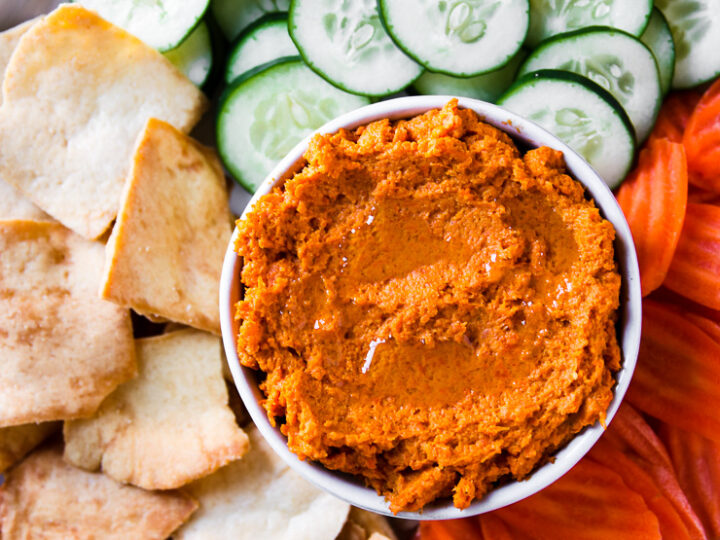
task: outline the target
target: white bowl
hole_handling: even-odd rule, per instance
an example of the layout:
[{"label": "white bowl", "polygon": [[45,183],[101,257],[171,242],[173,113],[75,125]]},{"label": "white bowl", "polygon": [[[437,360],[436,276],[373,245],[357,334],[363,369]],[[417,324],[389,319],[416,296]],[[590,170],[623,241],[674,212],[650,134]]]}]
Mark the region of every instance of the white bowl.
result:
[{"label": "white bowl", "polygon": [[[458,98],[459,106],[476,111],[484,121],[506,132],[515,140],[531,147],[546,146],[562,151],[570,174],[584,185],[605,218],[612,223],[616,231],[615,254],[622,280],[618,329],[619,342],[623,355],[622,367],[616,375],[614,397],[607,412],[607,423],[612,420],[626,392],[634,370],[639,347],[641,324],[641,299],[638,263],[629,227],[611,191],[585,160],[556,137],[530,121],[494,105],[468,98]],[[256,372],[240,365],[237,352],[238,323],[235,319],[235,305],[240,297],[239,274],[242,262],[234,251],[236,229],[225,256],[220,287],[220,310],[222,333],[227,359],[239,393],[256,426],[277,454],[292,468],[315,485],[356,506],[393,517],[385,499],[363,483],[362,479],[327,469],[317,463],[301,460],[288,449],[286,437],[269,423],[266,412],[258,402],[263,397],[257,385]],[[554,455],[554,461],[539,468],[526,480],[510,482],[495,489],[463,510],[456,509],[448,498],[428,504],[421,512],[400,512],[395,517],[424,520],[466,517],[491,511],[521,500],[548,486],[572,468],[590,449],[603,433],[604,428],[598,423],[584,429]],[[257,200],[286,178],[302,158],[311,137],[317,133],[332,133],[341,128],[352,129],[382,118],[398,119],[411,117],[446,104],[452,96],[412,96],[378,102],[343,115],[329,122],[302,141],[273,169],[248,204],[240,219],[244,219]]]}]

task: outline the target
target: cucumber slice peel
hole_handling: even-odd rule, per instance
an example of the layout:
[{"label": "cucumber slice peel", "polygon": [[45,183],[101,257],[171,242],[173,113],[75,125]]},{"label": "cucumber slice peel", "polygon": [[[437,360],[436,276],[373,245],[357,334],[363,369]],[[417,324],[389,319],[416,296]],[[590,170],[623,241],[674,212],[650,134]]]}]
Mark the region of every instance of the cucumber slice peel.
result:
[{"label": "cucumber slice peel", "polygon": [[670,28],[665,18],[659,10],[654,8],[650,20],[640,39],[646,44],[653,54],[657,64],[660,80],[662,93],[665,94],[669,91],[673,77],[675,62],[675,47]]},{"label": "cucumber slice peel", "polygon": [[212,43],[209,29],[205,22],[201,22],[191,34],[176,48],[163,53],[191,82],[200,87],[204,85],[207,81],[213,65],[213,54]]},{"label": "cucumber slice peel", "polygon": [[233,41],[240,35],[245,28],[265,15],[270,13],[287,12],[289,7],[289,0],[211,0],[210,9],[214,17],[228,41]]},{"label": "cucumber slice peel", "polygon": [[103,18],[124,29],[159,51],[164,52],[174,49],[184,41],[201,21],[209,5],[209,0],[74,0],[79,4],[98,13]]},{"label": "cucumber slice peel", "polygon": [[275,13],[266,15],[248,27],[237,39],[228,56],[225,72],[225,80],[229,85],[240,75],[253,68],[279,58],[298,55],[297,49],[289,36],[287,25],[287,13]]},{"label": "cucumber slice peel", "polygon": [[402,90],[419,77],[424,69],[398,49],[381,24],[375,0],[348,0],[339,5],[333,0],[291,0],[288,27],[291,37],[302,57],[310,68],[329,82],[342,90],[364,96],[383,97]]},{"label": "cucumber slice peel", "polygon": [[676,59],[672,84],[672,88],[688,88],[711,80],[720,75],[720,16],[720,0],[656,0],[656,6],[663,14],[671,30],[675,46]]},{"label": "cucumber slice peel", "polygon": [[341,91],[320,78],[297,57],[278,59],[241,76],[223,94],[218,111],[216,130],[219,153],[224,164],[237,182],[250,191],[255,191],[275,164],[307,135],[334,117],[369,103],[368,99]]},{"label": "cucumber slice peel", "polygon": [[641,35],[649,21],[653,5],[652,0],[530,0],[530,25],[528,33],[527,44],[533,47],[546,39],[559,34],[594,26],[605,26],[619,29],[637,36]]},{"label": "cucumber slice peel", "polygon": [[529,0],[378,0],[378,7],[384,27],[397,46],[417,62],[430,71],[458,77],[470,77],[494,71],[508,63],[521,46],[526,36],[529,19]]},{"label": "cucumber slice peel", "polygon": [[636,37],[620,30],[602,27],[591,27],[552,38],[546,41],[533,51],[519,70],[519,76],[542,69],[556,69],[573,72],[588,78],[599,84],[613,95],[621,104],[633,123],[638,141],[644,140],[652,129],[661,103],[661,90],[657,65],[650,49]]},{"label": "cucumber slice peel", "polygon": [[528,53],[521,49],[507,64],[498,70],[474,77],[466,78],[459,78],[427,71],[417,80],[413,83],[413,88],[421,94],[430,95],[447,95],[468,97],[494,103],[508,88],[513,83],[517,70]]},{"label": "cucumber slice peel", "polygon": [[612,95],[597,84],[586,78],[572,73],[555,70],[542,70],[522,76],[499,100],[500,105],[537,123],[555,135],[581,155],[591,164],[612,190],[624,179],[632,164],[636,147],[632,125],[623,108]]}]

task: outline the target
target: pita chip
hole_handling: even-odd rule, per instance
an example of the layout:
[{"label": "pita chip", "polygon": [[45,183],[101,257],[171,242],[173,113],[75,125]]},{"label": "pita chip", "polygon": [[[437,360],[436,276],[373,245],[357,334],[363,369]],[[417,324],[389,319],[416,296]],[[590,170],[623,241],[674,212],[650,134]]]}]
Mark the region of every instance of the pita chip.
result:
[{"label": "pita chip", "polygon": [[396,536],[385,517],[356,507],[351,507],[347,520],[342,530],[336,540],[397,540]]},{"label": "pita chip", "polygon": [[231,221],[224,175],[215,153],[163,122],[151,118],[137,144],[129,177],[125,186],[118,218],[107,245],[107,260],[101,296],[150,317],[160,317],[218,334],[220,330],[218,302],[220,276],[223,258],[231,235]]},{"label": "pita chip", "polygon": [[181,492],[150,492],[130,486],[122,485],[101,474],[85,472],[63,462],[60,448],[52,447],[36,451],[8,473],[5,483],[0,488],[0,528],[3,540],[15,540],[41,538],[47,540],[87,540],[94,539],[113,540],[142,539],[164,540],[197,509],[197,503]]},{"label": "pita chip", "polygon": [[92,239],[101,237],[115,217],[136,138],[149,117],[161,118],[187,133],[197,121],[206,106],[206,97],[164,57],[138,39],[78,5],[64,4],[31,27],[20,39],[8,63],[3,84],[3,105],[0,109],[0,178],[14,185],[34,203],[54,218],[83,236]]},{"label": "pita chip", "polygon": [[33,24],[40,20],[39,16],[38,18],[32,19],[0,33],[0,74],[4,75],[5,70],[9,62],[11,56],[21,38]]},{"label": "pita chip", "polygon": [[60,423],[49,422],[51,423],[31,424],[26,424],[12,427],[0,428],[0,474],[7,469],[22,458],[52,433],[59,430]]},{"label": "pita chip", "polygon": [[103,244],[83,239],[57,223],[15,220],[0,222],[0,390],[0,427],[87,416],[97,410],[102,400],[120,384],[136,374],[134,347],[129,311],[97,297],[103,257]]},{"label": "pita chip", "polygon": [[[0,219],[17,219],[52,220],[49,216],[23,196],[15,187],[0,179]],[[39,19],[34,19],[0,33],[0,81],[12,53],[23,34]],[[2,100],[0,95],[0,104]]]},{"label": "pita chip", "polygon": [[31,202],[16,188],[12,185],[0,179],[0,220],[17,219],[22,219],[40,221],[53,221],[52,218]]},{"label": "pita chip", "polygon": [[193,329],[188,329],[150,338],[137,340],[139,374],[137,378],[121,386],[105,400],[96,415],[92,419],[67,422],[64,428],[66,460],[74,465],[92,470],[101,467],[106,474],[118,481],[149,489],[168,489],[178,487],[211,473],[227,463],[244,455],[248,447],[247,435],[236,425],[234,416],[228,405],[228,395],[221,371],[221,346],[219,338]]},{"label": "pita chip", "polygon": [[252,448],[244,458],[221,469],[212,475],[187,486],[188,492],[200,502],[200,508],[190,521],[175,533],[175,540],[212,540],[220,538],[230,538],[241,540],[334,540],[341,530],[348,515],[349,505],[343,501],[318,489],[290,469],[273,451],[261,436],[255,427],[251,427],[248,432]]}]

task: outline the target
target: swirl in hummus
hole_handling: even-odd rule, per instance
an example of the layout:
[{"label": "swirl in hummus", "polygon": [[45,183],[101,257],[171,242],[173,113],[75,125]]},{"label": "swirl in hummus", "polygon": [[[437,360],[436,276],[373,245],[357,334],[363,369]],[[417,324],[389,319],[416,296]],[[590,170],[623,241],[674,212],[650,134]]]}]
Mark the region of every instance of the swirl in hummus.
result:
[{"label": "swirl in hummus", "polygon": [[238,303],[240,363],[263,372],[264,408],[287,437],[289,448],[301,458],[315,460],[332,469],[358,475],[388,499],[394,512],[417,510],[439,497],[452,496],[456,507],[465,508],[500,481],[525,478],[585,426],[604,420],[621,357],[615,330],[620,284],[613,251],[614,228],[585,197],[583,186],[566,174],[562,153],[543,146],[521,155],[508,135],[480,121],[477,115],[451,101],[444,107],[404,121],[380,120],[354,130],[316,136],[309,145],[303,169],[262,198],[239,225],[236,251],[243,259],[244,298]]}]

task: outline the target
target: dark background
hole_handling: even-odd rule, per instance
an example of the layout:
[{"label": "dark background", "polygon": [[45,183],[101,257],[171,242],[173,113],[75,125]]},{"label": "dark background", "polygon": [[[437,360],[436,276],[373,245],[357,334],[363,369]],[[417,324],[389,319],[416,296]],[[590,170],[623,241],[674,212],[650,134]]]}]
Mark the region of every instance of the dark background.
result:
[{"label": "dark background", "polygon": [[26,20],[49,11],[56,5],[61,2],[58,0],[0,0],[0,31],[5,30],[18,24]]}]

